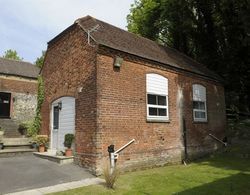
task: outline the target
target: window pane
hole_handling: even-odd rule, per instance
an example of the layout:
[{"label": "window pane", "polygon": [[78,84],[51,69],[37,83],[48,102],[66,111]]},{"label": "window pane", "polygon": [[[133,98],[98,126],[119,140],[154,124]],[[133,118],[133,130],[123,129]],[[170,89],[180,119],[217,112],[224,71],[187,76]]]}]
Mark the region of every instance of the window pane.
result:
[{"label": "window pane", "polygon": [[193,108],[196,109],[205,110],[205,102],[195,101],[193,103]]},{"label": "window pane", "polygon": [[199,111],[195,111],[195,118],[203,119],[207,118],[205,116],[205,112]]},{"label": "window pane", "polygon": [[158,96],[158,105],[166,105],[166,96]]},{"label": "window pane", "polygon": [[157,116],[157,108],[153,108],[149,107],[149,115],[156,116]]},{"label": "window pane", "polygon": [[166,116],[167,114],[166,113],[166,109],[159,108],[158,111],[159,116]]},{"label": "window pane", "polygon": [[154,95],[148,94],[148,104],[151,104],[156,105],[156,97],[158,96]]},{"label": "window pane", "polygon": [[55,106],[53,109],[53,129],[58,129],[59,127],[59,110],[58,106]]}]

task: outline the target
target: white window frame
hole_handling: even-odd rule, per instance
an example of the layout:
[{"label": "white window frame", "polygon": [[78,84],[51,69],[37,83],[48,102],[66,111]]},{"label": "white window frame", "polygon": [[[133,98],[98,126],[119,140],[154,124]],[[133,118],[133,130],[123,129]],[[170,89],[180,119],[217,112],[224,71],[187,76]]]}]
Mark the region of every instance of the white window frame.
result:
[{"label": "white window frame", "polygon": [[[193,94],[193,105],[192,103],[193,109],[193,120],[196,122],[207,122],[207,113],[206,96],[206,87],[202,86],[204,85],[197,84],[193,84],[192,88]],[[200,102],[204,103],[204,109],[195,109],[194,106],[194,102]],[[200,112],[205,113],[205,118],[199,118],[195,117],[195,112]],[[195,94],[195,90],[201,90],[198,92],[200,95]],[[205,93],[203,94],[202,95],[202,90]]]},{"label": "white window frame", "polygon": [[[168,99],[168,79],[160,75],[152,73],[148,73],[150,74],[147,74],[147,86],[148,84],[148,76],[153,75],[164,80],[165,80],[166,87],[165,91],[166,90],[165,94],[161,93],[157,93],[157,91],[148,91],[148,85],[147,88],[146,98],[147,110],[147,119],[148,121],[165,122],[169,121],[169,116]],[[166,97],[166,105],[162,105],[148,104],[148,95],[162,96]],[[149,115],[149,108],[159,108],[166,109],[166,116],[163,116]]]}]

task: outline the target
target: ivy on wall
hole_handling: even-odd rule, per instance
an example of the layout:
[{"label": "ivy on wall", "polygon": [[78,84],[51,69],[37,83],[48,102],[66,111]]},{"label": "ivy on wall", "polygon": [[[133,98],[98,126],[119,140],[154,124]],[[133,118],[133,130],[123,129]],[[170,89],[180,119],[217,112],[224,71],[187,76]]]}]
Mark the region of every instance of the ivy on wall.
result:
[{"label": "ivy on wall", "polygon": [[34,136],[38,134],[41,127],[41,107],[44,100],[44,83],[43,79],[41,75],[39,75],[38,78],[38,86],[37,103],[36,114],[33,122],[30,128],[28,128],[27,136]]}]

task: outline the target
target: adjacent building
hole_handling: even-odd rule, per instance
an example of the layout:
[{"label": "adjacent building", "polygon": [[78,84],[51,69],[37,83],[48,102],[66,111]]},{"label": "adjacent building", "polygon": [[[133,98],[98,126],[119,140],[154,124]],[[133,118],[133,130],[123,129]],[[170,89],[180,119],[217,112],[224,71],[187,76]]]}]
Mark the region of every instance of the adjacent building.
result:
[{"label": "adjacent building", "polygon": [[36,98],[37,96],[37,79],[40,69],[31,63],[20,61],[2,58],[0,58],[0,126],[5,132],[6,137],[10,136],[12,137],[19,136],[18,130],[18,125],[22,122],[33,120],[35,113],[37,102]]}]

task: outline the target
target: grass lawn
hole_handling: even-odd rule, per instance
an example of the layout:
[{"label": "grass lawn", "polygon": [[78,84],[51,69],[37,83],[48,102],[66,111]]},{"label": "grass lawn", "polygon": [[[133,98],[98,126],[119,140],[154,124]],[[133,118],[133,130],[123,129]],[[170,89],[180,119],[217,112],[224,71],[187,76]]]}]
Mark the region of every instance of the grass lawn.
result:
[{"label": "grass lawn", "polygon": [[250,194],[250,158],[240,158],[231,152],[229,153],[219,154],[190,164],[186,166],[182,165],[167,166],[163,167],[146,170],[127,173],[120,176],[115,186],[114,190],[107,189],[104,185],[95,185],[58,193],[54,193],[57,195],[67,195],[88,194],[92,195],[105,194],[125,194],[129,195],[144,194],[175,194],[186,195],[206,194],[210,195],[221,194],[225,194],[246,195]]}]

